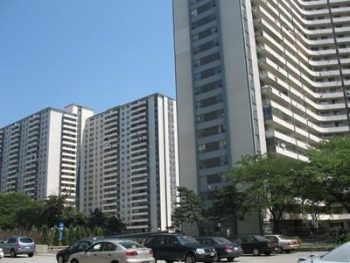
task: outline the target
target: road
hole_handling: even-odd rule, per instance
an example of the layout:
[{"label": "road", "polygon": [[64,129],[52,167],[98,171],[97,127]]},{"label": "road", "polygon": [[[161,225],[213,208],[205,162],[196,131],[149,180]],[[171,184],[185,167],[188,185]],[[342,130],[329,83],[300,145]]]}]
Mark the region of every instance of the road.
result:
[{"label": "road", "polygon": [[[318,255],[324,254],[324,252],[296,252],[289,254],[276,254],[269,256],[260,256],[256,257],[252,256],[243,256],[238,258],[233,262],[238,263],[296,263],[299,257],[307,256],[311,254]],[[1,260],[0,263],[56,263],[56,258],[52,255],[35,255],[32,259],[27,256],[21,256],[21,255],[14,258],[6,257]],[[228,261],[222,261],[222,263],[226,263]],[[164,263],[166,262],[159,261],[159,263]]]}]

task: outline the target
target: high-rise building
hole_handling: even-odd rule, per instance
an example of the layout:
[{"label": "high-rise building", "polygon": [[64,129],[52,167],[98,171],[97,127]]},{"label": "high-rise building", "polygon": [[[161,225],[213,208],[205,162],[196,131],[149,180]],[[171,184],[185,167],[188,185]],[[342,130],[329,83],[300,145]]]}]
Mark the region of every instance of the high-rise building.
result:
[{"label": "high-rise building", "polygon": [[174,208],[176,199],[176,188],[178,184],[177,131],[176,103],[174,100],[158,94],[154,94],[127,104],[115,107],[92,117],[87,120],[82,147],[82,162],[80,184],[80,210],[85,213],[89,213],[98,208],[104,212],[119,216],[126,225],[128,231],[150,231],[165,230],[172,225],[171,214]]},{"label": "high-rise building", "polygon": [[76,105],[69,105],[63,110],[48,108],[27,117],[5,127],[0,130],[0,192],[23,192],[36,199],[44,199],[51,195],[65,195],[67,203],[75,206],[76,196],[76,187],[78,175],[79,163],[79,153],[80,135],[86,119],[94,114],[92,110]]},{"label": "high-rise building", "polygon": [[179,129],[179,144],[180,184],[190,186],[208,200],[213,198],[211,189],[225,184],[224,174],[245,154],[274,152],[297,159],[306,160],[303,151],[323,138],[337,134],[348,133],[350,125],[348,104],[350,77],[350,1],[322,0],[316,1],[280,0],[173,0],[177,94]]}]

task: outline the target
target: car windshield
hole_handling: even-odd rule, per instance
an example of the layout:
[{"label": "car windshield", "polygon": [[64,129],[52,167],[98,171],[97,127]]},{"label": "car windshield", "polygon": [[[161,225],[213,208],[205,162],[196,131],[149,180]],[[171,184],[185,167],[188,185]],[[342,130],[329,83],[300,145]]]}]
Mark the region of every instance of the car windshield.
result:
[{"label": "car windshield", "polygon": [[143,248],[145,247],[140,244],[136,242],[130,241],[120,241],[119,244],[123,247],[127,249]]},{"label": "car windshield", "polygon": [[291,238],[287,236],[282,235],[278,235],[278,238],[286,240],[290,240]]},{"label": "car windshield", "polygon": [[333,250],[322,257],[322,261],[339,262],[350,262],[350,242],[348,242],[343,245]]},{"label": "car windshield", "polygon": [[33,243],[33,240],[31,238],[27,238],[23,237],[19,239],[21,243]]},{"label": "car windshield", "polygon": [[221,237],[216,237],[215,240],[220,244],[231,243],[228,239]]},{"label": "car windshield", "polygon": [[193,237],[189,236],[178,236],[178,238],[179,242],[183,245],[190,244],[198,244],[198,242]]},{"label": "car windshield", "polygon": [[265,237],[257,235],[257,236],[254,237],[259,241],[267,241],[267,239]]}]

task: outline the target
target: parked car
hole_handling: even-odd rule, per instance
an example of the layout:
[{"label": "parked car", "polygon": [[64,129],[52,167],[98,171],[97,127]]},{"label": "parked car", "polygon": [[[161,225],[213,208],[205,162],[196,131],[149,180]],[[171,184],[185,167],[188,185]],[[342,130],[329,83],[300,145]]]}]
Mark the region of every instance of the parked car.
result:
[{"label": "parked car", "polygon": [[277,252],[278,250],[278,243],[276,242],[270,241],[265,238],[265,237],[258,235],[250,235],[248,236],[244,236],[238,239],[237,240],[237,241],[241,246],[244,254],[252,254],[255,256],[257,256],[261,254],[269,255],[273,252]]},{"label": "parked car", "polygon": [[58,263],[63,263],[68,262],[69,257],[71,254],[79,252],[84,251],[90,246],[100,240],[100,238],[86,238],[88,239],[83,239],[76,242],[64,249],[60,250],[56,253],[56,258]]},{"label": "parked car", "polygon": [[1,247],[5,255],[6,254],[10,254],[11,257],[16,257],[16,255],[21,254],[26,254],[30,257],[34,256],[35,249],[35,244],[32,238],[23,236],[14,236],[9,238],[4,243],[0,244],[0,249]]},{"label": "parked car", "polygon": [[350,242],[348,242],[336,248],[322,256],[318,257],[313,256],[313,255],[309,257],[303,257],[298,259],[298,263],[349,263],[350,261]]},{"label": "parked car", "polygon": [[297,250],[299,247],[299,243],[296,239],[292,239],[288,237],[281,235],[265,235],[265,236],[267,239],[278,243],[279,250],[282,254],[285,250],[286,253],[290,253],[293,250]]},{"label": "parked car", "polygon": [[145,246],[152,249],[156,260],[164,260],[168,263],[172,263],[175,261],[179,261],[181,260],[187,263],[195,263],[196,261],[209,262],[213,262],[216,256],[216,252],[214,248],[209,246],[200,244],[195,238],[182,234],[172,234],[165,233],[161,234],[155,234],[148,237],[145,242]]},{"label": "parked car", "polygon": [[0,249],[0,259],[4,257],[4,253],[1,247]]},{"label": "parked car", "polygon": [[156,263],[151,249],[147,248],[140,244],[134,241],[125,239],[105,239],[96,242],[89,247],[84,251],[72,254],[69,259],[69,263],[103,263],[107,262],[130,263]]},{"label": "parked car", "polygon": [[243,253],[241,246],[223,237],[199,237],[197,238],[196,238],[198,242],[204,245],[206,245],[214,247],[217,253],[215,258],[214,261],[219,261],[224,258],[225,258],[229,261],[234,261],[234,259],[242,255]]}]

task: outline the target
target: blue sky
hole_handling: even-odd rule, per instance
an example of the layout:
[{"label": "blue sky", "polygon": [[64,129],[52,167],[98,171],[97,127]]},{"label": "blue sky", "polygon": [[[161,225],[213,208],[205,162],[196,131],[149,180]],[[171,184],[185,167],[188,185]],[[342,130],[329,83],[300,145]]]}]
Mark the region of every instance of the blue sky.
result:
[{"label": "blue sky", "polygon": [[93,108],[98,113],[110,108],[156,92],[175,98],[175,75],[173,47],[172,10],[171,0],[0,0],[0,128],[49,106],[62,109],[66,104],[75,103]]}]

